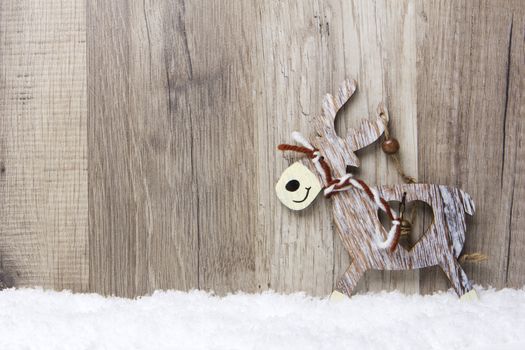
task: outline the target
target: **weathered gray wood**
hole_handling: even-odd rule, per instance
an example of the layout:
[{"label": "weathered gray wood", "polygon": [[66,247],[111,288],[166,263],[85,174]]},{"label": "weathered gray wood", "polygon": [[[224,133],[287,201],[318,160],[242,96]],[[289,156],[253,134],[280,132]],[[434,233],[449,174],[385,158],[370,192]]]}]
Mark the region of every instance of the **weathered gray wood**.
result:
[{"label": "weathered gray wood", "polygon": [[[472,223],[465,247],[466,252],[481,252],[488,255],[488,261],[478,264],[469,264],[464,267],[474,282],[499,287],[507,285],[508,276],[517,276],[508,271],[510,261],[508,257],[516,242],[524,242],[524,234],[520,227],[519,208],[523,198],[523,185],[520,166],[523,161],[519,148],[522,132],[523,100],[521,93],[523,86],[523,10],[509,9],[505,1],[438,1],[434,2],[418,2],[417,16],[418,30],[418,133],[420,181],[460,186],[472,194],[478,204],[478,213]],[[434,271],[424,273],[421,285],[422,291],[430,292],[446,286],[441,273]],[[516,286],[523,284],[523,276],[514,279]],[[513,258],[517,270],[523,272],[517,259]]]},{"label": "weathered gray wood", "polygon": [[276,146],[289,138],[292,131],[297,130],[304,131],[308,130],[310,118],[320,110],[319,96],[330,90],[332,72],[336,69],[344,69],[330,51],[333,32],[328,36],[327,2],[294,2],[262,1],[257,4],[259,16],[256,27],[257,39],[253,54],[257,66],[256,95],[254,100],[255,140],[257,159],[257,181],[254,186],[258,199],[256,242],[256,269],[257,287],[263,290],[270,288],[280,292],[290,292],[301,290],[317,295],[327,295],[332,291],[334,263],[334,250],[338,246],[331,225],[331,218],[327,203],[319,201],[303,213],[293,213],[281,204],[275,195],[274,185],[287,164],[276,150]]},{"label": "weathered gray wood", "polygon": [[241,290],[249,292],[255,291],[255,260],[256,244],[255,231],[257,207],[256,186],[256,155],[254,138],[255,126],[253,99],[257,98],[254,88],[254,71],[256,67],[252,54],[255,37],[253,27],[258,15],[253,3],[243,2],[223,1],[185,1],[186,11],[185,19],[188,45],[188,58],[191,62],[193,74],[189,82],[192,89],[188,91],[188,106],[191,110],[193,127],[193,157],[198,194],[199,252],[199,288],[223,293]]},{"label": "weathered gray wood", "polygon": [[187,34],[179,28],[184,25],[184,9],[179,6],[172,7],[166,2],[159,3],[116,1],[94,1],[88,3],[88,18],[90,31],[88,35],[89,166],[90,280],[90,289],[99,293],[132,296],[145,294],[159,288],[189,289],[198,287],[198,224],[198,170],[193,159],[195,155],[194,124],[199,123],[191,105],[198,105],[198,94],[191,80],[191,63],[188,59]]},{"label": "weathered gray wood", "polygon": [[65,2],[15,1],[0,1],[0,264],[4,274],[18,286],[43,286],[49,288],[85,291],[88,286],[87,223],[87,174],[85,24],[85,2],[73,0]]},{"label": "weathered gray wood", "polygon": [[[508,70],[505,106],[506,110],[504,115],[505,125],[504,159],[502,163],[504,188],[503,192],[506,197],[502,198],[503,205],[499,214],[506,217],[508,221],[507,243],[507,255],[503,262],[505,266],[505,286],[519,288],[525,285],[525,260],[522,255],[525,250],[525,175],[525,113],[525,14],[518,12],[512,19],[511,25],[512,31],[509,35]],[[525,6],[521,9],[525,12]]]},{"label": "weathered gray wood", "polygon": [[323,109],[322,118],[315,118],[315,131],[318,136],[314,143],[318,148],[324,150],[332,168],[333,176],[340,177],[346,173],[346,166],[359,167],[360,165],[359,159],[354,153],[378,140],[384,131],[385,127],[383,119],[378,115],[372,123],[366,119],[362,120],[358,127],[350,130],[346,136],[338,136],[335,129],[335,121],[336,115],[339,110],[350,98],[356,89],[356,81],[347,78],[340,86],[336,98],[330,94],[325,95],[322,103]]},{"label": "weathered gray wood", "polygon": [[[329,201],[319,200],[303,214],[297,215],[281,207],[272,189],[286,163],[275,150],[275,145],[289,139],[292,130],[309,131],[311,119],[322,109],[319,99],[326,91],[336,92],[340,76],[354,76],[360,83],[349,107],[335,124],[342,136],[373,113],[381,100],[389,107],[391,131],[401,144],[401,157],[407,173],[425,181],[463,187],[475,198],[479,208],[467,235],[466,251],[481,251],[489,256],[488,262],[464,265],[474,282],[498,286],[521,286],[525,283],[523,213],[525,191],[523,181],[523,43],[523,1],[419,1],[267,1],[242,5],[231,1],[207,2],[174,1],[138,2],[119,0],[110,2],[4,1],[0,6],[0,164],[0,221],[0,262],[19,285],[37,285],[131,295],[144,294],[156,288],[190,288],[199,286],[222,291],[268,289],[290,292],[300,290],[324,296],[349,265],[348,254],[332,229]],[[361,164],[358,175],[371,184],[396,184],[402,181],[376,144],[358,153]],[[358,290],[398,289],[409,292],[419,291],[419,272],[366,271]],[[450,287],[438,269],[422,273],[422,292]],[[85,55],[88,59],[89,99],[89,147],[86,143]],[[87,172],[89,168],[90,211],[89,255],[87,237]],[[86,54],[85,3],[89,8]]]},{"label": "weathered gray wood", "polygon": [[[417,178],[416,109],[416,40],[415,5],[413,1],[365,1],[331,2],[326,6],[330,9],[329,55],[334,61],[334,66],[331,73],[332,85],[322,92],[331,91],[335,92],[341,77],[350,76],[356,79],[359,83],[358,89],[352,98],[347,109],[343,111],[336,122],[336,129],[342,135],[346,135],[349,129],[357,127],[361,121],[376,114],[377,105],[382,101],[387,105],[391,115],[390,128],[401,145],[401,158],[406,171]],[[401,178],[376,143],[358,152],[361,164],[357,175],[371,184],[387,184],[402,183]],[[411,293],[418,291],[418,271],[370,271],[365,274],[359,289],[364,291],[371,290],[396,289]],[[348,265],[347,254],[341,244],[336,244],[335,276],[341,275]]]},{"label": "weathered gray wood", "polygon": [[[255,217],[253,130],[252,111],[248,102],[252,94],[251,87],[243,83],[251,81],[247,44],[242,36],[255,13],[251,7],[227,2],[169,2],[97,1],[89,4],[89,50],[90,188],[91,286],[93,290],[129,296],[141,295],[159,288],[189,289],[193,288],[212,289],[219,292],[254,289],[254,245]],[[235,20],[238,13],[244,13],[245,21]]]},{"label": "weathered gray wood", "polygon": [[[349,109],[338,121],[336,127],[344,135],[367,115],[374,114],[379,102],[388,101],[393,116],[392,126],[403,147],[403,160],[408,172],[417,177],[417,151],[414,146],[416,134],[415,33],[414,3],[410,1],[379,2],[361,1],[352,2],[324,1],[319,3],[299,2],[262,2],[259,10],[261,21],[257,29],[260,34],[254,56],[262,67],[261,78],[258,82],[256,105],[259,185],[258,234],[258,271],[267,271],[267,279],[263,276],[260,285],[270,284],[274,289],[288,291],[303,290],[320,295],[329,293],[328,281],[336,282],[348,265],[348,256],[331,227],[330,212],[325,201],[318,200],[315,206],[299,216],[289,212],[278,203],[272,188],[287,164],[275,151],[275,145],[288,140],[292,131],[299,130],[305,135],[312,131],[310,121],[322,109],[318,98],[327,91],[337,92],[340,76],[354,76],[360,84]],[[362,289],[375,290],[394,288],[409,292],[418,291],[417,272],[367,272]],[[361,174],[370,183],[394,183],[402,181],[382,154],[373,153],[378,148],[372,147],[361,153]]]}]

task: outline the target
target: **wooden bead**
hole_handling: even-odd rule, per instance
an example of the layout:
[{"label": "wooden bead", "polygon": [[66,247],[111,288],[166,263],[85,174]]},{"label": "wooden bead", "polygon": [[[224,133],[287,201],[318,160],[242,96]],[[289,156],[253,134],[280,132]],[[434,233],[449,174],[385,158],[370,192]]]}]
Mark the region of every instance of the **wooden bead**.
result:
[{"label": "wooden bead", "polygon": [[392,138],[385,140],[382,144],[382,150],[387,154],[394,154],[398,152],[400,147],[399,143],[396,138]]}]

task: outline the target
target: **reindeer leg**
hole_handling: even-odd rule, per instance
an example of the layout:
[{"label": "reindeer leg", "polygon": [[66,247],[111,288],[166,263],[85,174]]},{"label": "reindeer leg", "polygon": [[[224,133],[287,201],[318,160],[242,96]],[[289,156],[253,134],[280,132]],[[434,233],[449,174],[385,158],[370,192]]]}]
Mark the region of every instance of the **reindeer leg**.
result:
[{"label": "reindeer leg", "polygon": [[472,286],[466,274],[456,259],[451,252],[448,256],[444,256],[439,264],[442,269],[445,273],[453,286],[457,294],[460,298],[472,290]]},{"label": "reindeer leg", "polygon": [[344,274],[340,279],[337,284],[336,289],[350,297],[354,288],[355,288],[358,282],[363,275],[365,271],[358,267],[355,263],[351,263],[350,265]]}]

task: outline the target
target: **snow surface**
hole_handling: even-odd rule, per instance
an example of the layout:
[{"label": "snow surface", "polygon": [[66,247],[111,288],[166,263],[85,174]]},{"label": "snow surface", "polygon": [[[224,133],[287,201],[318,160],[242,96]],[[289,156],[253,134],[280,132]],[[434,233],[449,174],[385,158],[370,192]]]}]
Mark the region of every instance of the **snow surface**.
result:
[{"label": "snow surface", "polygon": [[94,294],[76,294],[35,289],[5,290],[0,292],[0,349],[248,349],[471,349],[525,349],[525,290],[483,290],[479,288],[480,300],[471,302],[460,302],[452,292],[434,294],[430,296],[406,295],[396,292],[359,295],[340,302],[331,302],[302,294],[282,295],[273,293],[232,295],[220,298],[201,292],[157,292],[150,296],[137,299],[107,298]]}]

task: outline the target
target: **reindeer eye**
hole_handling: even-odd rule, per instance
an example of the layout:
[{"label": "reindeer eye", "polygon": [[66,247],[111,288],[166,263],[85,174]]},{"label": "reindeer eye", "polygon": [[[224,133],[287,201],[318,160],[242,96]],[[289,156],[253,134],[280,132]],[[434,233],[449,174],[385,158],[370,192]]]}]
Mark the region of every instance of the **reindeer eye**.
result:
[{"label": "reindeer eye", "polygon": [[293,192],[299,189],[300,185],[299,181],[295,180],[290,180],[285,186],[286,190],[290,192]]}]

